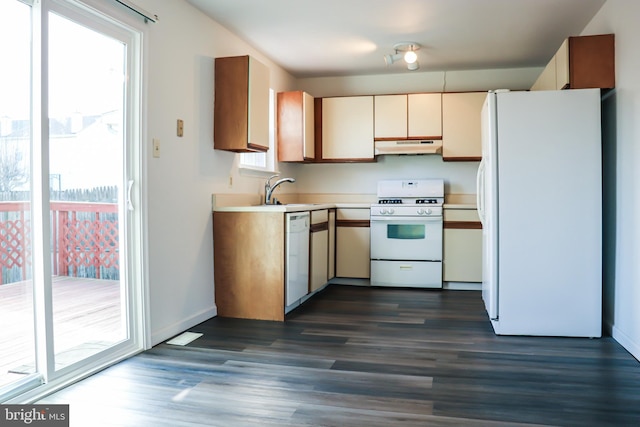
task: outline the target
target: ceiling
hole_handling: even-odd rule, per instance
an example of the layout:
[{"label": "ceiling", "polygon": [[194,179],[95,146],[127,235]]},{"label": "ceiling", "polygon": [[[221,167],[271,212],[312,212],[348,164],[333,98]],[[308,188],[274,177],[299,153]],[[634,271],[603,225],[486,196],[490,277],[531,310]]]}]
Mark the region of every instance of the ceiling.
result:
[{"label": "ceiling", "polygon": [[418,53],[419,71],[467,70],[500,68],[543,67],[566,37],[579,34],[607,0],[186,0],[247,42],[296,77],[309,77],[401,73],[411,73],[402,61],[386,66],[383,55],[395,53],[393,45],[403,42],[416,42],[422,46]]}]

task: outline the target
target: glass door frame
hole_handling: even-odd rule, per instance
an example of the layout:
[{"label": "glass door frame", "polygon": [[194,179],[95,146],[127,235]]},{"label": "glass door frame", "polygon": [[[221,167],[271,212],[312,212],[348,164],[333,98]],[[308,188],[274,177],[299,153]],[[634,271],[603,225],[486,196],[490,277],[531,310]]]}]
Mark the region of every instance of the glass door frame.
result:
[{"label": "glass door frame", "polygon": [[[123,16],[110,17],[115,14],[108,6],[99,8],[73,0],[33,0],[32,5],[32,164],[32,237],[35,333],[36,341],[36,373],[16,382],[12,392],[0,397],[6,403],[19,403],[31,401],[150,347],[147,281],[146,260],[144,253],[146,239],[144,189],[141,185],[144,169],[142,144],[144,131],[142,70],[143,58],[143,31]],[[126,281],[125,291],[122,296],[122,311],[127,320],[128,339],[98,353],[56,371],[55,366],[53,322],[51,249],[48,238],[51,234],[49,189],[48,62],[48,17],[51,12],[118,40],[126,44],[126,85],[123,134],[125,141],[123,176],[121,180],[119,195],[120,263],[120,281]]]}]

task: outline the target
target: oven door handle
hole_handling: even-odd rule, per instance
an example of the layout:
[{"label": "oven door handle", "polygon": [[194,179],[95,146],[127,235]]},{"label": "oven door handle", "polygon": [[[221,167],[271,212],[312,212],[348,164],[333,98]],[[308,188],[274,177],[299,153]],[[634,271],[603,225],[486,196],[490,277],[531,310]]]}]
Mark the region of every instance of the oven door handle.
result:
[{"label": "oven door handle", "polygon": [[427,217],[395,217],[391,216],[387,217],[371,217],[370,220],[371,223],[380,222],[385,222],[383,223],[392,222],[401,222],[424,223],[432,223],[443,222],[443,216]]}]

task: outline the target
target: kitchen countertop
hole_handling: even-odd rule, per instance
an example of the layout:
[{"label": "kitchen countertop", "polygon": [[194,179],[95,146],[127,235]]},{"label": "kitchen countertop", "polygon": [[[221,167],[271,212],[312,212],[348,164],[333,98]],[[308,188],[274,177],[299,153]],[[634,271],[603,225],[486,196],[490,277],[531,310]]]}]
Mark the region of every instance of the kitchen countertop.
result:
[{"label": "kitchen countertop", "polygon": [[[335,197],[339,201],[335,202],[327,201],[330,197],[322,197],[316,202],[305,202],[308,198],[302,203],[287,203],[279,205],[265,205],[259,204],[260,195],[254,195],[250,197],[245,196],[237,197],[228,203],[222,205],[215,203],[215,197],[213,204],[213,212],[295,212],[336,208],[351,209],[369,209],[372,202],[357,199],[357,202],[346,202],[339,199],[342,197]],[[473,210],[477,209],[475,194],[446,194],[443,209],[458,209]]]},{"label": "kitchen countertop", "polygon": [[332,204],[295,203],[296,204],[266,205],[229,206],[215,207],[214,212],[288,212],[294,212],[315,210],[328,209],[336,206]]},{"label": "kitchen countertop", "polygon": [[336,208],[356,208],[369,209],[371,204],[359,203],[291,203],[293,204],[269,205],[256,205],[234,206],[221,206],[214,208],[214,212],[284,212],[284,213],[327,209]]},{"label": "kitchen countertop", "polygon": [[450,194],[445,197],[445,202],[443,205],[443,209],[477,209],[477,203],[475,194]]}]

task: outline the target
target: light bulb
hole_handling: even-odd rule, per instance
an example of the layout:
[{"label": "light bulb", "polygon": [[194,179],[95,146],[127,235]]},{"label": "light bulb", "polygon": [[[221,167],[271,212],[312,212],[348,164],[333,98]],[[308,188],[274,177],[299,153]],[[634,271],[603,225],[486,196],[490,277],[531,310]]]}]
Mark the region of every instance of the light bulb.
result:
[{"label": "light bulb", "polygon": [[417,54],[412,50],[409,51],[407,51],[404,56],[404,59],[407,64],[411,64],[417,61]]}]

